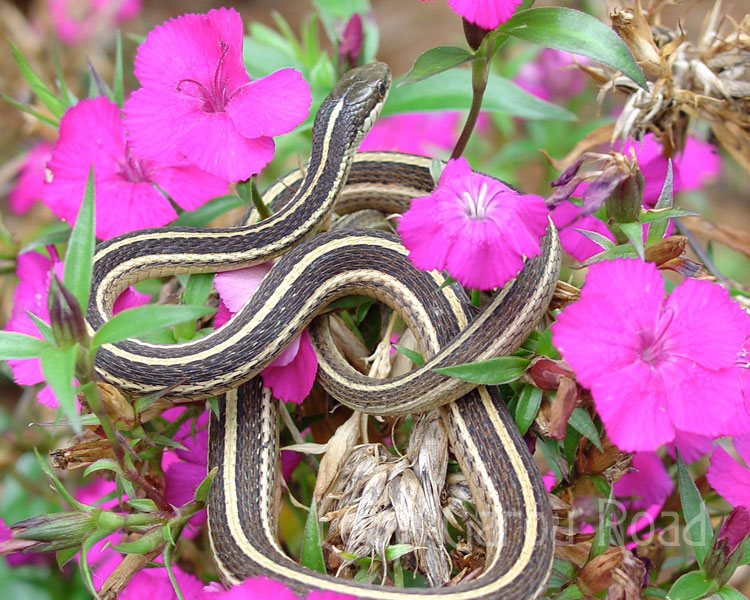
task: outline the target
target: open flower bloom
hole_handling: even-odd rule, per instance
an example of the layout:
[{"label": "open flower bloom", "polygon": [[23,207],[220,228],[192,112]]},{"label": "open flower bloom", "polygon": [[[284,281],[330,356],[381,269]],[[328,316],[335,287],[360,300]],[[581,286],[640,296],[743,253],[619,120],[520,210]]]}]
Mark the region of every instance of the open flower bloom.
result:
[{"label": "open flower bloom", "polygon": [[684,280],[666,299],[663,279],[655,266],[636,259],[619,259],[592,264],[579,301],[566,307],[552,326],[553,340],[575,372],[579,382],[590,389],[598,412],[612,441],[624,451],[652,450],[675,439],[675,429],[715,437],[728,433],[735,423],[748,421],[737,360],[743,344],[749,317],[721,286],[706,281]]},{"label": "open flower bloom", "polygon": [[57,36],[68,44],[73,44],[90,38],[100,31],[109,31],[118,24],[133,18],[141,11],[141,0],[47,0],[47,6]]},{"label": "open flower bloom", "polygon": [[473,172],[464,157],[447,162],[433,194],[412,200],[410,208],[402,215],[397,229],[415,265],[422,270],[445,269],[458,281],[469,288],[490,289],[502,286],[522,269],[524,258],[537,255],[541,252],[540,243],[548,222],[545,200],[539,196],[520,194],[497,179]]},{"label": "open flower bloom", "polygon": [[[12,313],[5,329],[39,338],[43,337],[28,313],[31,313],[49,325],[50,319],[47,301],[53,272],[62,281],[64,262],[51,259],[37,252],[31,251],[18,256],[17,273],[19,280],[14,292]],[[40,358],[8,360],[16,382],[20,385],[34,385],[44,381]],[[149,297],[129,287],[118,299],[114,307],[114,312],[148,303]],[[37,397],[41,403],[51,407],[57,407],[57,399],[49,386],[43,386]]]},{"label": "open flower bloom", "polygon": [[202,14],[188,14],[170,20],[152,30],[138,49],[134,73],[143,87],[134,92],[124,106],[125,120],[134,150],[141,156],[158,160],[186,160],[228,181],[245,180],[262,169],[272,158],[274,151],[273,136],[289,132],[307,116],[311,100],[308,84],[295,69],[283,69],[251,83],[242,59],[243,29],[241,17],[235,10],[221,8]]},{"label": "open flower bloom", "polygon": [[746,466],[750,464],[750,434],[736,436],[733,440],[735,449],[740,458],[745,463],[744,467],[719,445],[715,448],[711,457],[706,477],[711,486],[733,506],[750,506],[750,469]]},{"label": "open flower bloom", "polygon": [[522,0],[448,0],[448,5],[458,14],[468,22],[473,23],[486,30],[490,30],[494,29],[512,17],[516,9],[522,2]]},{"label": "open flower bloom", "polygon": [[61,121],[59,137],[47,166],[53,176],[44,187],[43,200],[56,215],[72,224],[75,220],[82,200],[89,171],[93,164],[95,180],[96,236],[105,239],[140,228],[162,226],[178,216],[169,200],[157,189],[156,184],[169,194],[179,206],[187,210],[193,210],[210,199],[227,191],[227,182],[192,165],[160,162],[142,158],[134,154],[125,135],[125,129],[117,105],[103,97],[81,101],[66,112]]},{"label": "open flower bloom", "polygon": [[28,211],[34,203],[42,199],[42,192],[45,179],[45,169],[47,161],[51,158],[52,146],[46,142],[41,142],[34,145],[27,154],[19,171],[18,181],[8,195],[8,199],[11,209],[18,214],[22,214]]},{"label": "open flower bloom", "polygon": [[[300,403],[306,398],[312,388],[317,371],[317,359],[306,329],[294,339],[284,351],[261,372],[264,384],[272,390],[276,398],[289,402]],[[255,291],[272,266],[269,262],[247,268],[217,274],[214,280],[214,284],[221,300],[221,304],[214,322],[217,327],[222,325],[234,314],[240,310]]]}]

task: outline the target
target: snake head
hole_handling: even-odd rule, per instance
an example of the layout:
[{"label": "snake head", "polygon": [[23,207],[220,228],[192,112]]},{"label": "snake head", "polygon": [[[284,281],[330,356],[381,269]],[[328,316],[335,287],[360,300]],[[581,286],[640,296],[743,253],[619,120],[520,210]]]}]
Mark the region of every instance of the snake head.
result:
[{"label": "snake head", "polygon": [[333,89],[328,99],[338,101],[343,99],[347,111],[355,121],[360,121],[354,125],[368,129],[379,113],[384,103],[391,85],[391,72],[389,66],[382,62],[374,62],[350,70],[345,73]]}]

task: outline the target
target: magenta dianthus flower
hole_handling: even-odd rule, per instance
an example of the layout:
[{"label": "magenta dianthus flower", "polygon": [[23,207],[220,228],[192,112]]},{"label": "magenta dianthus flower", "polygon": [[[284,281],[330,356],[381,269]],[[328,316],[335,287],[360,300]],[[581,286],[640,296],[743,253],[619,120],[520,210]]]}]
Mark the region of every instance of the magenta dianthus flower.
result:
[{"label": "magenta dianthus flower", "polygon": [[565,308],[552,326],[553,340],[575,372],[580,383],[590,389],[598,412],[612,441],[625,451],[652,450],[674,439],[676,429],[716,437],[726,433],[737,419],[747,419],[736,361],[744,340],[748,316],[721,286],[705,281],[685,280],[666,299],[663,279],[655,266],[635,259],[616,259],[591,266],[579,301]]},{"label": "magenta dianthus flower", "polygon": [[[14,292],[11,316],[5,328],[6,330],[21,333],[42,339],[41,334],[28,313],[32,313],[44,322],[49,324],[48,296],[53,272],[62,281],[64,263],[33,251],[19,255],[17,261],[17,275],[19,280]],[[44,376],[39,358],[8,360],[17,385],[34,385],[44,381]],[[149,302],[149,297],[129,287],[118,299],[114,307],[114,313]],[[38,394],[37,398],[43,404],[54,408],[59,404],[50,386],[44,386]]]},{"label": "magenta dianthus flower", "polygon": [[145,227],[159,227],[177,218],[177,214],[167,198],[154,186],[157,185],[170,195],[175,202],[186,210],[194,210],[206,201],[227,191],[227,182],[192,165],[159,163],[135,155],[125,137],[125,130],[118,106],[106,98],[100,97],[81,101],[67,111],[60,122],[60,134],[47,167],[52,174],[52,179],[44,187],[43,195],[44,201],[56,215],[72,224],[77,217],[90,168],[94,165],[96,215],[96,236],[103,239]]},{"label": "magenta dianthus flower", "polygon": [[[261,372],[264,384],[272,390],[277,399],[300,404],[311,391],[317,371],[317,359],[306,329],[294,339],[284,351]],[[272,266],[270,262],[242,269],[216,274],[214,284],[221,300],[220,308],[214,322],[217,327],[222,325],[234,314],[240,310],[255,291]]]},{"label": "magenta dianthus flower", "polygon": [[101,31],[109,31],[118,24],[137,16],[141,9],[141,0],[47,0],[47,8],[52,19],[56,34],[66,43],[71,44],[84,41]]},{"label": "magenta dianthus flower", "polygon": [[251,82],[242,60],[243,28],[241,17],[235,10],[221,8],[202,14],[188,14],[170,20],[152,30],[138,49],[135,61],[135,74],[142,86],[131,95],[124,108],[125,120],[134,150],[141,156],[154,159],[185,160],[229,181],[244,180],[257,173],[271,160],[274,152],[273,136],[289,132],[307,116],[311,100],[308,84],[295,69],[283,69]]},{"label": "magenta dianthus flower", "polygon": [[545,100],[554,102],[565,101],[578,95],[584,90],[587,83],[587,74],[576,66],[576,62],[586,64],[590,63],[590,58],[550,48],[543,48],[534,61],[524,63],[519,70],[514,80],[518,85],[527,91]]},{"label": "magenta dianthus flower", "polygon": [[468,22],[473,23],[486,30],[490,30],[494,29],[511,18],[517,8],[522,2],[522,0],[448,0],[448,5],[458,14]]},{"label": "magenta dianthus flower", "polygon": [[11,208],[16,214],[22,214],[28,211],[36,201],[41,201],[45,175],[46,164],[51,157],[52,147],[48,142],[39,142],[29,150],[19,170],[18,180],[8,196],[8,200]]},{"label": "magenta dianthus flower", "polygon": [[402,215],[397,229],[415,265],[424,270],[445,269],[459,282],[470,288],[489,289],[502,286],[522,269],[524,258],[539,255],[540,242],[548,223],[547,210],[544,199],[535,195],[522,195],[498,180],[472,171],[467,161],[462,157],[447,163],[432,194],[412,200],[410,208]]},{"label": "magenta dianthus flower", "polygon": [[[750,506],[750,469],[736,461],[728,452],[718,445],[714,450],[710,460],[710,464],[706,476],[711,486],[733,506]],[[740,459],[744,461],[745,465],[750,465],[750,434],[736,436],[733,440],[734,446]]]}]

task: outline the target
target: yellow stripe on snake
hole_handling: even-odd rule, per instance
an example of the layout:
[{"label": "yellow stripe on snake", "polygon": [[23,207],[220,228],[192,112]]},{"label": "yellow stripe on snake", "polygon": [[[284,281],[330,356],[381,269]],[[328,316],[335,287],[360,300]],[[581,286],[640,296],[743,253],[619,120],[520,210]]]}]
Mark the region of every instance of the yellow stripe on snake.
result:
[{"label": "yellow stripe on snake", "polygon": [[[251,300],[223,328],[190,342],[167,346],[132,339],[102,348],[96,358],[97,371],[103,379],[136,396],[170,389],[170,397],[203,398],[220,394],[220,415],[211,417],[209,467],[219,467],[209,497],[209,531],[214,558],[224,582],[235,584],[255,574],[278,579],[300,593],[323,589],[375,600],[400,600],[425,595],[462,599],[488,598],[529,599],[543,595],[551,567],[553,546],[551,512],[539,473],[498,391],[440,375],[434,368],[510,354],[517,349],[545,314],[559,271],[560,251],[557,233],[551,225],[542,241],[542,255],[526,260],[523,272],[476,315],[458,285],[439,288],[444,276],[415,269],[395,234],[345,229],[314,234],[335,209],[339,215],[363,208],[402,213],[411,198],[429,193],[433,186],[427,158],[395,153],[355,153],[385,100],[391,72],[381,62],[349,71],[322,104],[313,126],[312,155],[304,173],[297,171],[275,182],[264,195],[275,211],[269,219],[235,228],[201,229],[170,227],[132,232],[100,244],[95,255],[93,289],[86,319],[93,331],[110,317],[115,298],[131,283],[165,275],[233,270],[279,257]],[[399,415],[439,407],[458,461],[468,480],[487,541],[487,560],[481,576],[452,588],[396,589],[358,583],[308,571],[283,554],[275,530],[278,452],[277,406],[257,375],[312,321],[311,336],[319,356],[319,381],[341,403],[366,413]],[[334,345],[325,319],[314,319],[336,298],[352,294],[372,296],[395,309],[419,339],[425,364],[400,377],[378,380],[364,377],[346,363]]]}]

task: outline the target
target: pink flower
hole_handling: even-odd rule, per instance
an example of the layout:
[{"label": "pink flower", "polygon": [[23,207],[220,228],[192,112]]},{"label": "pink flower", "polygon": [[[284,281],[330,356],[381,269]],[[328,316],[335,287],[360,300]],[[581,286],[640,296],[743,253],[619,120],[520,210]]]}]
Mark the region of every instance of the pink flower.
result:
[{"label": "pink flower", "polygon": [[311,100],[308,84],[295,69],[283,69],[251,83],[242,61],[243,27],[240,15],[233,9],[222,8],[198,15],[190,14],[172,19],[152,30],[138,50],[135,62],[135,74],[143,87],[133,93],[124,106],[125,118],[133,147],[139,155],[152,159],[187,160],[228,181],[244,180],[261,170],[272,158],[274,150],[273,136],[289,132],[307,116]]},{"label": "pink flower", "polygon": [[492,30],[511,18],[516,9],[522,2],[522,0],[448,0],[448,5],[458,14],[467,21],[475,24],[487,30]]},{"label": "pink flower", "polygon": [[90,38],[99,31],[109,31],[118,24],[135,17],[141,11],[141,0],[47,0],[47,8],[52,19],[55,32],[60,39],[69,44],[80,42]]},{"label": "pink flower", "polygon": [[548,220],[544,199],[535,195],[522,195],[496,179],[472,171],[467,161],[462,157],[447,163],[432,194],[412,200],[410,208],[401,217],[398,230],[414,264],[422,270],[447,269],[453,277],[469,288],[489,289],[501,286],[520,271],[525,257],[534,256],[540,254],[540,240],[545,231]]},{"label": "pink flower", "polygon": [[705,281],[685,280],[665,300],[663,279],[654,265],[633,259],[618,259],[592,265],[579,301],[565,308],[552,326],[553,340],[575,372],[580,383],[590,389],[597,409],[613,442],[625,451],[652,450],[674,439],[676,429],[716,437],[725,433],[730,423],[746,412],[736,362],[743,343],[748,316],[722,287]]},{"label": "pink flower", "polygon": [[41,142],[34,145],[27,154],[19,170],[19,178],[7,197],[11,208],[16,214],[22,214],[28,211],[35,202],[42,199],[42,192],[45,179],[45,169],[47,161],[51,158],[52,146],[47,142]]},{"label": "pink flower", "polygon": [[[225,591],[215,591],[206,587],[205,600],[301,600],[298,596],[281,582],[261,576],[248,579],[242,583]],[[355,596],[329,591],[318,590],[310,593],[306,596],[306,600],[357,600]]]},{"label": "pink flower", "polygon": [[[721,160],[715,146],[689,136],[683,151],[676,155],[672,162],[673,170],[673,188],[675,193],[698,189],[707,181],[718,176],[721,168]],[[658,200],[667,173],[668,161],[663,155],[662,146],[653,134],[646,134],[641,142],[630,141],[623,146],[621,152],[626,155],[631,147],[634,151],[645,180],[643,200],[645,205],[654,206]]]},{"label": "pink flower", "polygon": [[[207,474],[208,428],[209,412],[207,411],[194,420],[189,420],[182,424],[173,438],[187,449],[168,450],[164,453],[162,465],[165,475],[165,497],[170,504],[179,507],[192,500],[196,490]],[[206,521],[206,510],[204,509],[190,518],[187,532],[194,535],[199,527]]]},{"label": "pink flower", "polygon": [[[311,391],[317,371],[317,358],[310,342],[307,330],[303,330],[282,353],[261,372],[264,384],[272,389],[275,397],[288,402],[301,403]],[[221,300],[221,305],[215,320],[215,326],[222,326],[231,315],[239,311],[255,291],[271,266],[270,262],[243,269],[216,274],[214,284]]]},{"label": "pink flower", "polygon": [[451,148],[455,142],[455,132],[459,122],[459,113],[452,111],[389,115],[379,119],[361,143],[358,151],[375,151],[379,150],[403,152],[427,156],[435,154],[436,150],[446,150]]},{"label": "pink flower", "polygon": [[[142,600],[146,598],[157,598],[161,600],[177,600],[177,596],[165,567],[158,568],[148,568],[138,571],[118,597],[121,600]],[[204,591],[204,586],[201,580],[194,576],[183,571],[174,564],[172,570],[185,600],[203,600],[208,596]]]},{"label": "pink flower", "polygon": [[[733,506],[750,506],[750,469],[740,464],[727,452],[722,447],[717,446],[712,454],[707,472],[707,479],[711,486]],[[734,446],[740,458],[746,465],[750,465],[750,434],[738,436],[733,439]]]},{"label": "pink flower", "polygon": [[554,49],[543,48],[534,61],[526,62],[520,68],[514,80],[520,87],[545,100],[552,101],[565,101],[578,95],[585,89],[587,81],[587,75],[580,69],[576,67],[576,62],[586,64],[591,61],[585,57]]},{"label": "pink flower", "polygon": [[[28,313],[32,313],[46,323],[50,321],[47,301],[53,271],[61,281],[63,274],[63,262],[49,258],[37,252],[31,251],[18,256],[17,268],[18,284],[14,292],[11,317],[6,325],[5,330],[22,333],[39,338],[43,337]],[[44,381],[40,358],[8,360],[17,385],[34,385]],[[130,288],[115,302],[115,312],[143,304],[149,301],[149,297]],[[57,400],[49,386],[44,386],[38,394],[37,398],[43,404],[54,408],[58,405]]]},{"label": "pink flower", "polygon": [[81,101],[66,112],[61,121],[59,137],[48,165],[53,179],[44,186],[43,200],[56,215],[71,223],[75,221],[83,197],[90,166],[95,166],[96,235],[103,240],[135,229],[163,225],[176,218],[177,214],[168,199],[157,189],[156,184],[170,195],[174,201],[186,210],[193,210],[213,197],[227,191],[227,182],[192,165],[160,162],[142,158],[132,152],[117,105],[103,97]]},{"label": "pink flower", "polygon": [[632,471],[628,471],[614,485],[615,495],[619,498],[631,498],[630,505],[632,509],[648,509],[655,505],[660,507],[674,488],[674,483],[665,468],[662,460],[656,452],[636,452],[631,464]]}]

